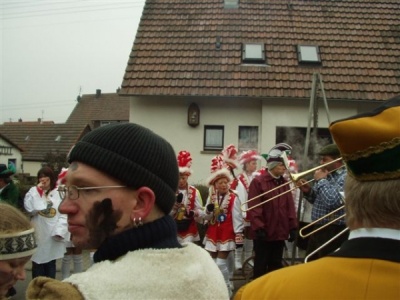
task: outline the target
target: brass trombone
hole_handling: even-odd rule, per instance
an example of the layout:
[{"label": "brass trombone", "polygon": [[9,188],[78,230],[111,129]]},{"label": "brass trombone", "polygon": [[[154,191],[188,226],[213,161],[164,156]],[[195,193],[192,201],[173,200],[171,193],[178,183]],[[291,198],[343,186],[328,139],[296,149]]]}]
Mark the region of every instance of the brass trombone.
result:
[{"label": "brass trombone", "polygon": [[[289,173],[291,181],[289,181],[279,186],[267,191],[252,198],[248,200],[241,204],[240,208],[242,212],[246,212],[257,207],[262,205],[277,198],[298,188],[301,186],[313,181],[315,180],[312,179],[303,183],[299,186],[296,186],[280,194],[268,199],[253,206],[249,208],[245,208],[244,206],[247,206],[248,203],[273,191],[287,185],[291,183],[295,183],[300,179],[305,176],[317,170],[325,167],[341,160],[341,157],[332,161],[318,166],[302,172],[294,174]],[[282,155],[283,162],[288,170],[288,161],[285,151]],[[335,171],[346,166],[342,164],[342,166],[336,169],[331,171],[330,173]]]},{"label": "brass trombone", "polygon": [[332,224],[341,219],[345,217],[346,214],[345,213],[342,215],[326,223],[312,231],[306,234],[303,234],[303,230],[307,229],[312,226],[316,224],[327,217],[343,209],[344,207],[344,205],[326,214],[320,218],[308,224],[302,228],[299,232],[300,237],[305,238]]},{"label": "brass trombone", "polygon": [[334,236],[329,240],[313,251],[305,257],[304,262],[307,263],[309,258],[311,257],[323,248],[336,239],[340,236],[347,232],[349,229],[347,226],[346,228]]}]

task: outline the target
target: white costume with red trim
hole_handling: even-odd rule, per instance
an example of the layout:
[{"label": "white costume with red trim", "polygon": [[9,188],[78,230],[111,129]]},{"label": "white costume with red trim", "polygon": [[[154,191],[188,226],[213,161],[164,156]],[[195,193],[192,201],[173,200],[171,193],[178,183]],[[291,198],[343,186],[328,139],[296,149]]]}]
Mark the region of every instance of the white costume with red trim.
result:
[{"label": "white costume with red trim", "polygon": [[242,215],[244,220],[244,226],[250,226],[249,221],[246,217],[246,213],[245,210],[247,210],[248,206],[245,202],[248,200],[248,195],[249,187],[251,182],[255,177],[259,175],[259,173],[258,172],[254,172],[250,175],[249,175],[244,172],[238,176],[238,186],[237,184],[236,190],[238,194],[239,201],[238,205],[242,206],[241,207],[240,210],[242,211]]},{"label": "white costume with red trim", "polygon": [[[202,199],[199,191],[193,186],[189,186],[188,189],[179,189],[177,193],[182,193],[183,197],[182,202],[182,206],[185,210],[185,215],[189,215],[190,211],[194,211],[197,216],[201,215],[203,210],[202,205]],[[193,217],[191,221],[188,229],[183,231],[178,232],[178,240],[180,243],[189,242],[199,241],[200,238],[196,222],[202,222],[198,217]]]}]

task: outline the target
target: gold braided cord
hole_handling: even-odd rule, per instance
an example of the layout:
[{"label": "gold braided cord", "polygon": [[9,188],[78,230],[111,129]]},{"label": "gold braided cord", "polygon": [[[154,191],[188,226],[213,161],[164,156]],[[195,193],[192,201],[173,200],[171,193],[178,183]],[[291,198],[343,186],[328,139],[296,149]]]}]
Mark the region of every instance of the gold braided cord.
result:
[{"label": "gold braided cord", "polygon": [[348,172],[349,175],[354,178],[360,181],[367,181],[386,180],[395,179],[400,178],[400,170],[398,170],[390,172],[384,172],[376,173],[378,172],[359,174],[355,175],[351,170],[350,168],[347,168]]},{"label": "gold braided cord", "polygon": [[342,156],[345,161],[352,161],[356,160],[360,158],[365,158],[370,156],[374,154],[378,154],[390,149],[400,146],[400,137],[396,137],[391,140],[391,141],[387,142],[383,142],[378,145],[368,147],[367,149],[361,150],[351,154],[343,154]]}]

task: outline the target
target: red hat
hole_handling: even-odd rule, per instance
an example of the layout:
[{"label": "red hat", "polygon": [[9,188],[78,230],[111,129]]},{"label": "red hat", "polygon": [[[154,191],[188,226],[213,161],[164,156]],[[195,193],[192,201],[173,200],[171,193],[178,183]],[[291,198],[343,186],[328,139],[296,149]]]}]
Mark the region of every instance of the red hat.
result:
[{"label": "red hat", "polygon": [[57,181],[57,185],[65,184],[66,180],[66,176],[68,171],[68,168],[62,168],[61,172],[59,173]]},{"label": "red hat", "polygon": [[218,155],[218,156],[214,157],[211,162],[211,172],[212,174],[207,178],[206,182],[208,186],[212,186],[215,182],[217,180],[224,177],[228,179],[230,183],[233,179],[227,166],[225,163],[222,156]]},{"label": "red hat", "polygon": [[190,168],[192,163],[192,160],[190,152],[183,150],[178,153],[177,160],[180,174],[185,174],[189,176],[193,173],[192,172]]},{"label": "red hat", "polygon": [[243,165],[253,160],[257,160],[261,159],[261,157],[258,152],[259,151],[253,150],[249,150],[247,151],[243,151],[240,156],[239,159],[239,163]]},{"label": "red hat", "polygon": [[298,166],[296,162],[293,158],[289,157],[288,156],[289,170],[292,173],[298,173]]},{"label": "red hat", "polygon": [[237,155],[238,151],[236,147],[232,144],[231,144],[222,150],[221,154],[224,162],[230,170],[232,170],[238,167],[239,163],[237,160]]}]

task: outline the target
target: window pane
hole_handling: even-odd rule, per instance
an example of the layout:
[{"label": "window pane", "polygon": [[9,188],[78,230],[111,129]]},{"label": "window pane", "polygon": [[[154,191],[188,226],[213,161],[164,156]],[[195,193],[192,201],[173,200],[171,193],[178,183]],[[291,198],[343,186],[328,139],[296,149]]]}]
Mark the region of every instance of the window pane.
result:
[{"label": "window pane", "polygon": [[316,46],[299,46],[300,56],[300,61],[311,62],[319,62],[320,60],[318,54],[318,47]]},{"label": "window pane", "polygon": [[263,52],[262,45],[258,44],[246,44],[245,47],[245,59],[253,59],[262,60],[263,58]]},{"label": "window pane", "polygon": [[204,147],[205,150],[219,150],[223,148],[223,136],[224,130],[223,126],[205,126]]},{"label": "window pane", "polygon": [[238,150],[241,151],[249,150],[254,149],[258,149],[258,127],[256,126],[239,126],[239,137]]}]

